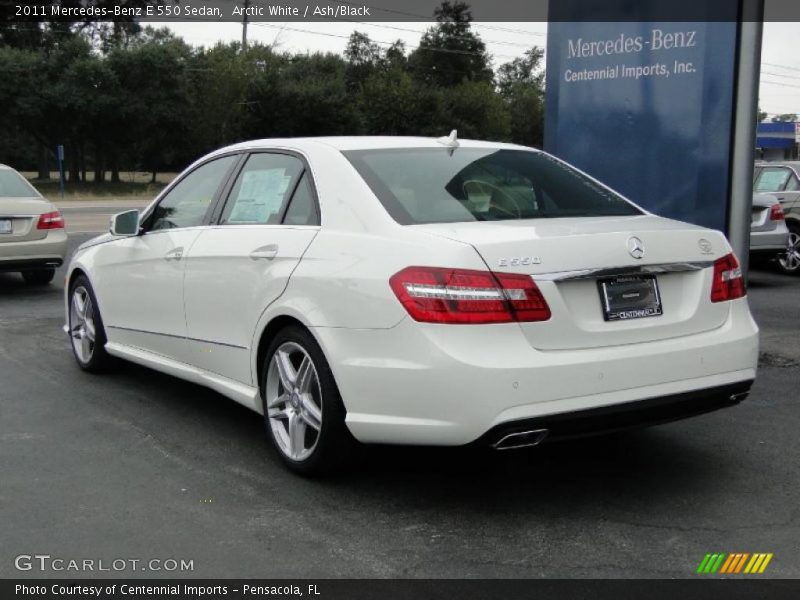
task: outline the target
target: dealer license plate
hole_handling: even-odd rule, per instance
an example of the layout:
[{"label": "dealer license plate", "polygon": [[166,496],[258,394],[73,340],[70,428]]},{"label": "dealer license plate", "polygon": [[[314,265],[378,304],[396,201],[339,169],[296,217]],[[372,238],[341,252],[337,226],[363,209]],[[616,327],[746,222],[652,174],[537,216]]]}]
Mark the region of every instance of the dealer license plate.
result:
[{"label": "dealer license plate", "polygon": [[608,321],[616,321],[659,316],[663,314],[660,293],[655,275],[630,275],[598,280],[604,318]]}]

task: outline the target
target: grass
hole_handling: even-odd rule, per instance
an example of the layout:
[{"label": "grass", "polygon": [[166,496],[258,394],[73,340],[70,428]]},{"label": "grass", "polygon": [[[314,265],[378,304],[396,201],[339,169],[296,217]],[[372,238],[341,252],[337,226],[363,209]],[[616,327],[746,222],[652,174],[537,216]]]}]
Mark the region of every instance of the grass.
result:
[{"label": "grass", "polygon": [[[156,183],[151,183],[151,174],[140,172],[120,172],[120,182],[114,183],[108,181],[97,184],[93,182],[93,173],[87,173],[87,182],[65,182],[64,200],[100,200],[104,201],[115,200],[146,200],[154,198],[177,174],[173,173],[159,173],[156,179]],[[23,172],[22,174],[46,197],[52,200],[60,199],[58,172],[52,172],[50,180],[38,180],[36,172]]]}]

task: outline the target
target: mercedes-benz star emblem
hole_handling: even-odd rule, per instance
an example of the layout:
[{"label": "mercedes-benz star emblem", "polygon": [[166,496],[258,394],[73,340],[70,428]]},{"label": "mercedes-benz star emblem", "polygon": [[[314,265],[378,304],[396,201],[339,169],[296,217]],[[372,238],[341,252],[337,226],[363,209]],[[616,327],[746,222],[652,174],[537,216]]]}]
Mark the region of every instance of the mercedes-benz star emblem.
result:
[{"label": "mercedes-benz star emblem", "polygon": [[643,242],[637,237],[633,236],[628,239],[627,244],[627,248],[629,253],[633,258],[637,259],[641,259],[644,255],[645,251]]},{"label": "mercedes-benz star emblem", "polygon": [[712,245],[710,241],[704,238],[700,238],[698,241],[698,245],[702,254],[713,254],[713,249]]}]

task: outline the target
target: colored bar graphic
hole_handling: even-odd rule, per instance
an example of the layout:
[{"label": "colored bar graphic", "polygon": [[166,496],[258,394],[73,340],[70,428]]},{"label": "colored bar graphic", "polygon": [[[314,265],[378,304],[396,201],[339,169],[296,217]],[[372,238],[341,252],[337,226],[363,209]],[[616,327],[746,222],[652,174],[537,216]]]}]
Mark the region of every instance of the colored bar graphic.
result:
[{"label": "colored bar graphic", "polygon": [[740,559],[736,566],[736,568],[735,573],[739,573],[742,569],[745,563],[745,562],[749,556],[749,553],[746,553],[742,554]]},{"label": "colored bar graphic", "polygon": [[758,573],[763,573],[765,570],[768,564],[771,560],[773,556],[773,553],[768,553],[765,558],[763,562],[762,562],[759,570]]},{"label": "colored bar graphic", "polygon": [[726,554],[722,553],[718,555],[718,557],[711,570],[711,573],[716,573],[721,565],[722,565],[722,563],[725,558]]},{"label": "colored bar graphic", "polygon": [[729,554],[727,559],[724,563],[720,571],[720,573],[728,573],[734,558],[734,554]]},{"label": "colored bar graphic", "polygon": [[696,571],[699,574],[758,574],[763,573],[774,555],[771,553],[707,553],[699,565]]},{"label": "colored bar graphic", "polygon": [[752,557],[750,561],[745,568],[744,573],[748,574],[752,572],[756,572],[760,565],[765,555],[756,553],[752,555]]},{"label": "colored bar graphic", "polygon": [[711,554],[707,553],[703,559],[698,567],[696,572],[699,573],[703,573],[705,572],[705,568],[710,560],[711,556]]}]

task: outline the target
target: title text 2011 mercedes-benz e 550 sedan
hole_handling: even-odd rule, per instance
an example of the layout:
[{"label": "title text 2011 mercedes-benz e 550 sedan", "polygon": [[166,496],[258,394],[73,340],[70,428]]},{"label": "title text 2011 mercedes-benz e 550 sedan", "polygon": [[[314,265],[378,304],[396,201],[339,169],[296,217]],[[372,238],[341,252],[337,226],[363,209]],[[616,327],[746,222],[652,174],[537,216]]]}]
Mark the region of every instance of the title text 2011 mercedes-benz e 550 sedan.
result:
[{"label": "title text 2011 mercedes-benz e 550 sedan", "polygon": [[268,435],[284,462],[299,472],[323,471],[340,461],[354,440],[370,443],[461,445],[477,441],[504,448],[676,419],[734,404],[745,397],[755,376],[758,340],[739,265],[722,233],[650,215],[598,182],[544,152],[512,145],[457,140],[353,137],[254,141],[224,148],[195,162],[142,213],[123,213],[113,218],[110,233],[83,244],[71,261],[66,295],[67,327],[79,366],[89,371],[102,370],[112,357],[122,358],[208,386],[264,415]]}]

